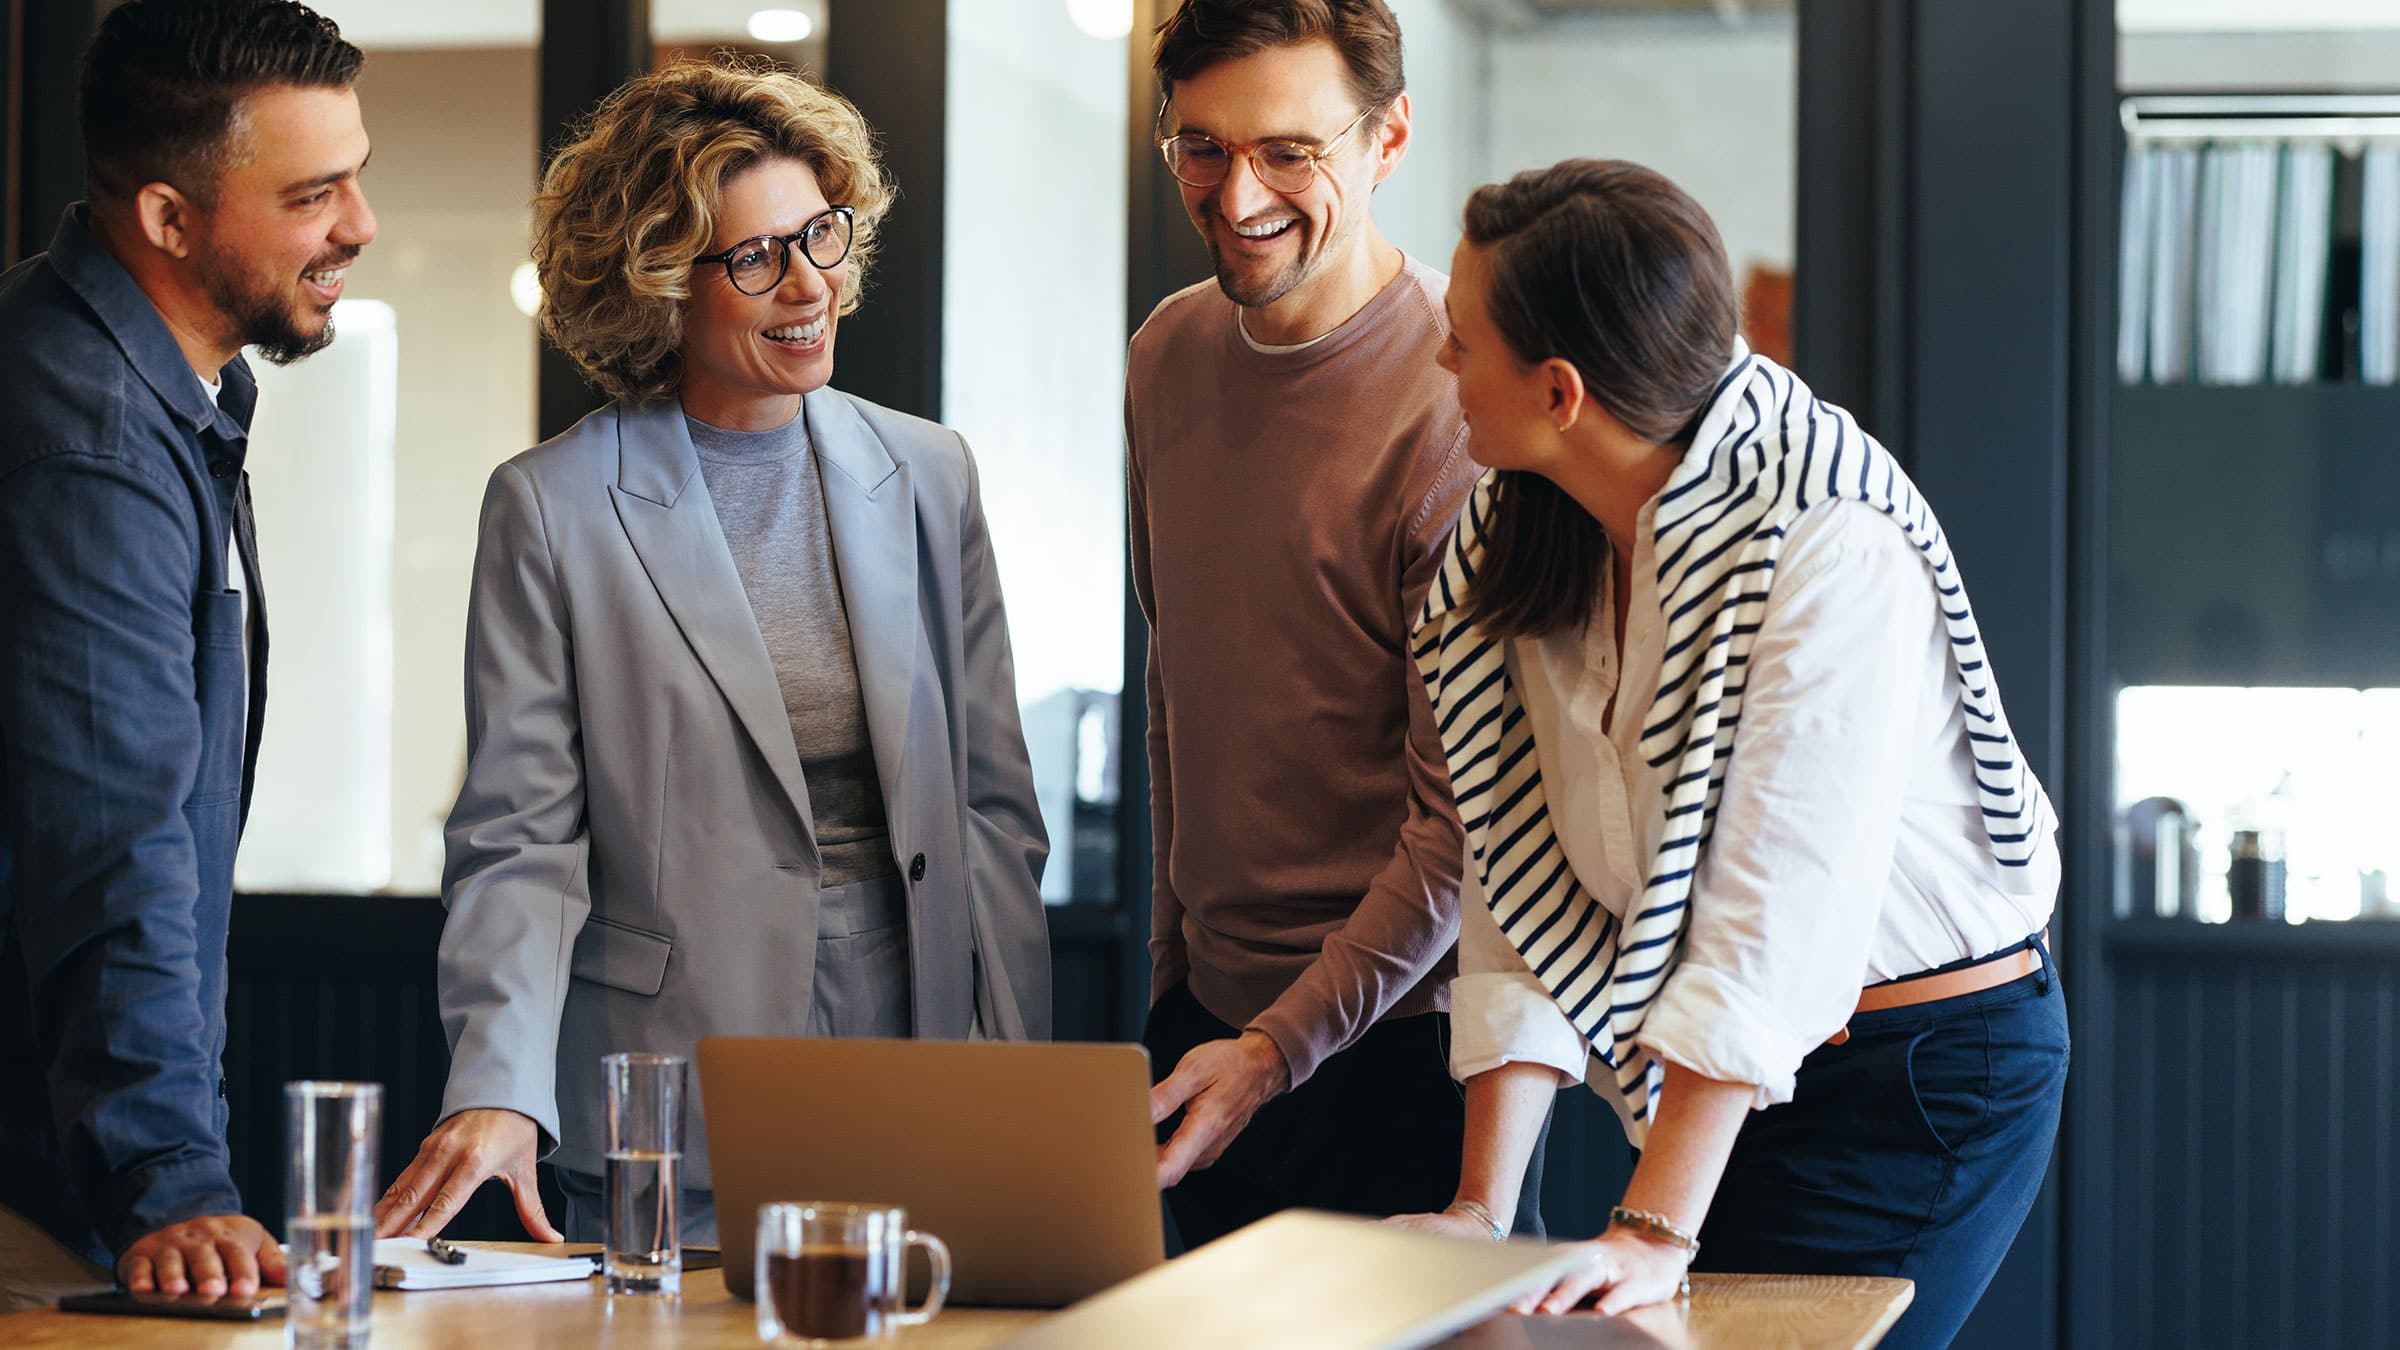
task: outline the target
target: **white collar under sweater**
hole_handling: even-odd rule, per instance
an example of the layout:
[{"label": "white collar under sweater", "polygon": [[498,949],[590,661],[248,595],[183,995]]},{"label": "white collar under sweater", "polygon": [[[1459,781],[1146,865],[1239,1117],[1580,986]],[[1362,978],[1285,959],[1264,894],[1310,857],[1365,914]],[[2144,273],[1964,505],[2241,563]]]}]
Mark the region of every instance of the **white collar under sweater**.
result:
[{"label": "white collar under sweater", "polygon": [[1815,398],[1793,373],[1737,344],[1735,355],[1653,513],[1659,602],[1667,629],[1664,664],[1640,748],[1654,767],[1674,765],[1666,787],[1667,822],[1643,888],[1621,924],[1575,877],[1555,836],[1523,703],[1506,672],[1505,641],[1485,636],[1457,607],[1482,557],[1482,534],[1503,475],[1489,472],[1470,498],[1416,629],[1415,657],[1429,689],[1472,859],[1494,918],[1560,1007],[1614,1073],[1638,1147],[1663,1080],[1663,1069],[1637,1042],[1645,1015],[1675,965],[1689,914],[1691,889],[1735,747],[1749,653],[1759,630],[1785,533],[1800,513],[1832,499],[1859,500],[1880,508],[1923,554],[1949,630],[1975,762],[1978,793],[1995,861],[2022,870],[2057,821],[2013,740],[1947,539],[1930,509],[1892,457],[1844,411]]}]

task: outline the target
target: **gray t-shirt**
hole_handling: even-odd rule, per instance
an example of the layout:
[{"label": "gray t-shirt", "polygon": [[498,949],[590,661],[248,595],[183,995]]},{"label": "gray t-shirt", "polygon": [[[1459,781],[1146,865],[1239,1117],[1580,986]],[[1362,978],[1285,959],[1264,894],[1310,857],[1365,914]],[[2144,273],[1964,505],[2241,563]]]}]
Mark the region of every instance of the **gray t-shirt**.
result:
[{"label": "gray t-shirt", "polygon": [[703,476],[776,674],[805,778],[824,870],[821,885],[832,887],[893,873],[881,781],[874,762],[852,640],[832,549],[820,472],[801,417],[768,432],[739,432],[717,428],[686,416]]}]

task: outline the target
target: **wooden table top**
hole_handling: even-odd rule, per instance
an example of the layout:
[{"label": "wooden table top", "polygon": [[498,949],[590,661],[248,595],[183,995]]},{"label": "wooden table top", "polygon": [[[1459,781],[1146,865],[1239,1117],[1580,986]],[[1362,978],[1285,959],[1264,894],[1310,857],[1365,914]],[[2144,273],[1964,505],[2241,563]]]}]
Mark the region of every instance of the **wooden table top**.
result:
[{"label": "wooden table top", "polygon": [[[1494,1318],[1448,1343],[1469,1350],[1563,1350],[1661,1346],[1708,1350],[1847,1350],[1874,1345],[1910,1302],[1914,1287],[1906,1280],[1828,1277],[1696,1275],[1690,1302],[1638,1310],[1623,1317]],[[608,1298],[597,1279],[488,1289],[375,1293],[372,1336],[374,1350],[442,1350],[469,1345],[525,1350],[554,1346],[634,1347],[677,1346],[727,1350],[758,1345],[753,1308],[728,1294],[718,1270],[687,1272],[680,1299]],[[250,1325],[41,1311],[0,1316],[0,1347],[83,1347],[101,1344],[132,1350],[264,1350],[284,1344],[280,1318]],[[984,1350],[1041,1321],[1043,1312],[961,1308],[900,1336],[902,1350]],[[477,1244],[520,1250],[547,1250],[527,1244]]]}]

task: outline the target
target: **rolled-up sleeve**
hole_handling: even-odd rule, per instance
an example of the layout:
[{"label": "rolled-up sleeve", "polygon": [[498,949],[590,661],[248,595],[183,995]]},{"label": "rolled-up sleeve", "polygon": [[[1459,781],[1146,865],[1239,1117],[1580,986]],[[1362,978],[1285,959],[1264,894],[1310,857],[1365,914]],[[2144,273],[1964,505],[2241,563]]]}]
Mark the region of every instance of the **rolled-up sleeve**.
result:
[{"label": "rolled-up sleeve", "polygon": [[200,950],[198,858],[188,814],[203,761],[203,730],[195,674],[194,573],[200,542],[183,488],[113,455],[37,450],[10,472],[0,498],[0,781],[4,779],[12,959],[21,961],[56,1129],[76,1188],[112,1250],[184,1218],[240,1212],[216,1118],[219,1061],[201,1005],[202,963],[223,955]]},{"label": "rolled-up sleeve", "polygon": [[1755,1108],[1791,1100],[1799,1060],[1844,1026],[1856,1003],[1893,864],[1903,798],[1922,751],[1920,708],[1941,691],[1924,687],[1925,653],[1939,615],[1923,562],[1903,534],[1864,505],[1835,502],[1796,528],[1779,567],[1754,648],[1715,828],[1694,881],[1690,922],[1676,970],[1670,975],[1638,1038],[1653,1054],[1714,1080],[1756,1084]]},{"label": "rolled-up sleeve", "polygon": [[1473,864],[1468,865],[1462,887],[1459,947],[1459,972],[1452,983],[1452,1073],[1461,1082],[1513,1062],[1539,1064],[1558,1073],[1562,1087],[1585,1078],[1590,1047],[1500,929],[1491,914]]}]

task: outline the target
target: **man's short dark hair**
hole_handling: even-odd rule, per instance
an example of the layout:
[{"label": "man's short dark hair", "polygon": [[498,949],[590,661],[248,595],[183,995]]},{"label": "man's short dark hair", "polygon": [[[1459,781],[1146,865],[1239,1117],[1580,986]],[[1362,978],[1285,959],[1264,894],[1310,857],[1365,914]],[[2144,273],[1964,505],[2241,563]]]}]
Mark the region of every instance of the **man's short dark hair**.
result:
[{"label": "man's short dark hair", "polygon": [[363,67],[363,52],[342,38],[336,24],[294,0],[129,0],[109,13],[83,59],[79,97],[88,197],[97,202],[125,203],[150,182],[165,182],[205,205],[210,204],[233,145],[241,102],[251,94],[276,86],[347,88]]},{"label": "man's short dark hair", "polygon": [[1381,109],[1405,91],[1401,35],[1398,22],[1384,0],[1185,0],[1157,30],[1153,65],[1163,93],[1171,99],[1176,84],[1220,63],[1282,46],[1320,39],[1333,43],[1347,67],[1352,91],[1362,109]]}]

